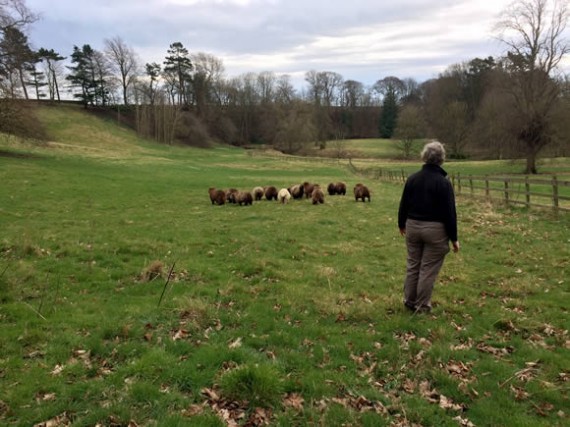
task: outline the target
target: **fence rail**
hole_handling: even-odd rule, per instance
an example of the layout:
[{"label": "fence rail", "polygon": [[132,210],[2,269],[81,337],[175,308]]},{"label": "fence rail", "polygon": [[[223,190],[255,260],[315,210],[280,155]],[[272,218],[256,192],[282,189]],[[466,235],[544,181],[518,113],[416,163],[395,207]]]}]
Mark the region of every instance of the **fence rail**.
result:
[{"label": "fence rail", "polygon": [[[524,205],[528,207],[548,208],[557,211],[570,211],[570,180],[560,179],[557,175],[553,175],[547,179],[545,178],[487,175],[483,176],[473,175],[462,175],[458,173],[450,176],[454,191],[459,195],[483,198],[487,200],[503,202],[508,205]],[[372,179],[384,180],[403,184],[409,175],[403,170],[388,170],[380,168],[368,167],[361,169],[355,166],[353,162],[349,160],[349,168],[355,173],[366,176]]]}]

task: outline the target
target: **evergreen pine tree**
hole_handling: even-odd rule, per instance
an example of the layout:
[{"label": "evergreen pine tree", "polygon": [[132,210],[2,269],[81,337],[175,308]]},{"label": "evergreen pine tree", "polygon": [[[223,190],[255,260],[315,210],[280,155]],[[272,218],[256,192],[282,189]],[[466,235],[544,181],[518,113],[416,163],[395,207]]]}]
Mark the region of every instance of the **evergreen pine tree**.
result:
[{"label": "evergreen pine tree", "polygon": [[397,124],[398,108],[396,96],[395,92],[391,91],[388,91],[385,96],[383,102],[380,123],[380,136],[383,138],[391,138],[393,135]]}]

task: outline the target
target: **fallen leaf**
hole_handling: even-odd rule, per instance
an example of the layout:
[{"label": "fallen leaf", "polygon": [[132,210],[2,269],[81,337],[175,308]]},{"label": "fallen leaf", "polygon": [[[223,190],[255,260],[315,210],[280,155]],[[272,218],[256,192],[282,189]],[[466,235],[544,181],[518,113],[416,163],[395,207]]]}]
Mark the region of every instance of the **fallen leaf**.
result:
[{"label": "fallen leaf", "polygon": [[457,416],[452,419],[458,422],[460,426],[465,427],[475,427],[475,423],[474,425],[472,422],[465,418],[460,416]]},{"label": "fallen leaf", "polygon": [[71,421],[68,416],[67,412],[63,412],[63,413],[49,420],[35,424],[34,423],[34,427],[64,427],[69,426],[71,425]]},{"label": "fallen leaf", "polygon": [[54,393],[37,393],[35,398],[38,403],[44,401],[51,401],[55,400],[56,396],[56,394]]},{"label": "fallen leaf", "polygon": [[50,373],[55,376],[60,375],[63,371],[65,367],[65,366],[60,364],[56,364],[56,365],[52,371]]},{"label": "fallen leaf", "polygon": [[283,400],[283,404],[285,407],[289,407],[297,410],[298,411],[302,411],[303,409],[304,400],[300,394],[296,393],[288,393]]},{"label": "fallen leaf", "polygon": [[242,338],[240,337],[238,337],[227,346],[231,349],[233,349],[241,347],[242,343]]},{"label": "fallen leaf", "polygon": [[513,393],[515,396],[515,400],[520,401],[525,400],[529,397],[529,393],[527,392],[523,389],[522,388],[511,385],[510,388]]},{"label": "fallen leaf", "polygon": [[179,329],[173,332],[172,339],[174,341],[181,340],[187,338],[189,334],[187,330],[183,329]]},{"label": "fallen leaf", "polygon": [[183,416],[191,417],[194,416],[201,414],[204,410],[204,405],[195,404],[191,404],[188,408],[183,410],[182,413]]}]

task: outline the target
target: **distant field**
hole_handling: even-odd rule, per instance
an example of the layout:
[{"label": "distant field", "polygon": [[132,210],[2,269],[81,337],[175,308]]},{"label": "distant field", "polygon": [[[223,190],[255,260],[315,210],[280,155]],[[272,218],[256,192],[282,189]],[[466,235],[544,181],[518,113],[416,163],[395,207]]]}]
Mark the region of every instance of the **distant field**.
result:
[{"label": "distant field", "polygon": [[[462,252],[449,255],[435,290],[435,311],[429,316],[410,315],[403,307],[401,297],[406,254],[395,220],[402,186],[353,175],[343,162],[278,158],[227,147],[200,149],[163,146],[140,140],[128,130],[75,109],[47,108],[40,113],[49,126],[50,142],[41,145],[0,138],[0,425],[154,426],[303,425],[346,426],[568,425],[569,419],[570,349],[569,322],[570,215],[543,211],[503,208],[461,197],[457,198]],[[207,194],[208,187],[250,189],[257,185],[286,186],[306,180],[324,185],[341,179],[351,187],[362,180],[372,189],[371,203],[355,202],[352,196],[327,196],[323,205],[314,206],[306,199],[284,205],[263,200],[250,206],[212,206]],[[518,165],[507,162],[450,162],[446,167],[466,174],[516,171]],[[400,163],[372,160],[367,164],[416,170],[420,162]],[[565,159],[541,163],[545,171],[568,171]],[[359,147],[376,148],[376,142],[359,141]]]},{"label": "distant field", "polygon": [[[397,144],[394,140],[386,139],[356,139],[352,140],[329,141],[324,149],[316,149],[313,155],[322,156],[336,158],[341,152],[343,157],[377,159],[396,159],[402,157],[402,152],[398,149]],[[417,144],[416,151],[419,151],[421,144]]]}]

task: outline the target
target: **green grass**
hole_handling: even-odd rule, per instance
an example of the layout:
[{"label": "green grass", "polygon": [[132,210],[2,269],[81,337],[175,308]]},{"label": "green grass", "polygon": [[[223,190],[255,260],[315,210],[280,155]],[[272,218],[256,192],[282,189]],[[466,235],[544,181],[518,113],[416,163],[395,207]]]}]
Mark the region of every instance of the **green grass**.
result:
[{"label": "green grass", "polygon": [[[241,424],[293,426],[302,425],[458,425],[457,416],[478,425],[550,426],[568,424],[569,326],[570,217],[544,211],[508,210],[458,197],[462,253],[449,255],[434,291],[435,309],[431,316],[411,316],[401,305],[406,246],[397,232],[396,216],[401,186],[353,176],[341,165],[247,156],[242,150],[222,147],[206,150],[152,145],[107,121],[93,118],[79,109],[42,109],[42,116],[49,124],[51,143],[42,145],[2,140],[0,148],[0,298],[0,424],[25,426],[56,419],[79,426],[105,425],[222,426],[227,416]],[[323,184],[344,179],[350,188],[363,179],[372,191],[371,203],[356,203],[351,196],[326,197],[325,205],[313,206],[306,199],[285,205],[264,201],[246,207],[210,205],[207,187],[251,189],[256,185],[287,186],[307,180]],[[144,271],[152,264],[160,265],[158,278],[147,282]]]}]

